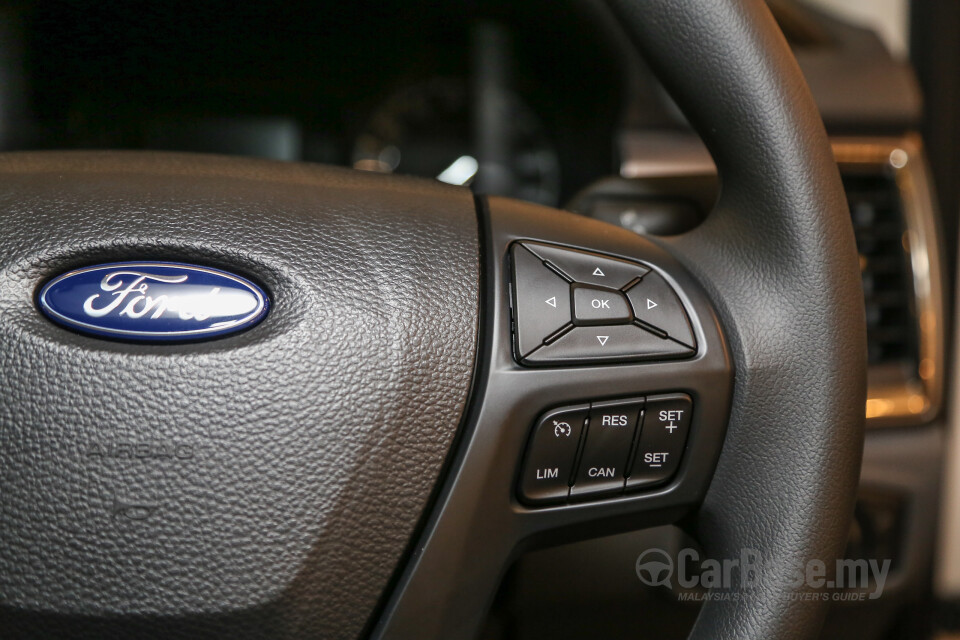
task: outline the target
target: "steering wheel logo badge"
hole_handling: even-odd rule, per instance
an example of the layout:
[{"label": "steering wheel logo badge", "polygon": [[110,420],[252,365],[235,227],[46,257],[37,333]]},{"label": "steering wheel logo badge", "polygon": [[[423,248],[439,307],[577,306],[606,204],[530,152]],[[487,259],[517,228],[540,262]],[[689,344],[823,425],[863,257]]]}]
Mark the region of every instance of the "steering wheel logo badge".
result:
[{"label": "steering wheel logo badge", "polygon": [[45,284],[38,297],[38,306],[49,319],[69,329],[94,336],[143,342],[185,341],[218,337],[252,327],[265,317],[270,303],[263,290],[245,278],[218,269],[171,262],[126,262],[96,265],[62,274]]},{"label": "steering wheel logo badge", "polygon": [[674,572],[674,565],[673,558],[662,549],[647,549],[636,559],[636,573],[641,582],[649,586],[669,586]]},{"label": "steering wheel logo badge", "polygon": [[570,437],[572,433],[572,428],[570,424],[566,422],[559,422],[555,420],[553,422],[554,427],[554,431],[555,437],[559,438],[564,437]]}]

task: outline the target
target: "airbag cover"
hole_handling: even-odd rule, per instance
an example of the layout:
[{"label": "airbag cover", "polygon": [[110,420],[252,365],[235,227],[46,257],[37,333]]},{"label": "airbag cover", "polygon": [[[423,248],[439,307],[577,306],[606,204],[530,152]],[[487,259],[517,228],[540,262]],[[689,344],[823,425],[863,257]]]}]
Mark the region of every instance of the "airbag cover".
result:
[{"label": "airbag cover", "polygon": [[[115,153],[34,153],[0,155],[0,503],[0,633],[4,638],[41,635],[107,637],[356,637],[370,618],[423,513],[464,411],[474,366],[478,318],[478,224],[469,190],[329,168],[207,156]],[[70,332],[48,321],[33,303],[41,285],[55,275],[87,265],[128,260],[164,260],[211,266],[249,278],[266,289],[273,302],[267,319],[248,331],[201,343],[155,345],[118,343]]]}]

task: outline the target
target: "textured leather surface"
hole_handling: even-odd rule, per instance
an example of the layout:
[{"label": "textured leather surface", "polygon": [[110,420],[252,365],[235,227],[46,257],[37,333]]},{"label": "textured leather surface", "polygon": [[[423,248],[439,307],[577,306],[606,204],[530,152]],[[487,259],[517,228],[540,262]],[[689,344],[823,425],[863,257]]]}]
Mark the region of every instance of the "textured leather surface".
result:
[{"label": "textured leather surface", "polygon": [[[418,180],[388,178],[335,169],[247,160],[169,154],[43,153],[0,155],[0,518],[0,637],[356,637],[365,625],[410,539],[438,476],[464,410],[474,365],[478,316],[478,247],[476,213],[470,191]],[[38,313],[32,299],[43,280],[77,265],[140,258],[180,260],[225,268],[260,281],[271,294],[274,307],[265,321],[249,332],[200,345],[133,346],[76,335],[51,324]],[[188,445],[194,454],[184,460],[135,455],[89,456],[94,444],[114,452],[118,445]],[[154,512],[143,521],[124,518],[122,504],[147,504]]]},{"label": "textured leather surface", "polygon": [[797,597],[796,575],[809,559],[823,559],[830,568],[846,542],[862,450],[866,360],[865,323],[854,239],[839,178],[813,101],[789,50],[764,3],[759,0],[611,0],[649,62],[708,145],[718,165],[723,187],[721,200],[704,225],[669,243],[711,291],[729,336],[735,357],[736,381],[732,418],[718,469],[699,517],[699,535],[708,552],[716,558],[736,558],[744,548],[759,551],[764,561],[758,584],[749,590],[743,583],[731,589],[730,600],[711,600],[703,607],[693,638],[783,639],[815,637],[827,605]]}]

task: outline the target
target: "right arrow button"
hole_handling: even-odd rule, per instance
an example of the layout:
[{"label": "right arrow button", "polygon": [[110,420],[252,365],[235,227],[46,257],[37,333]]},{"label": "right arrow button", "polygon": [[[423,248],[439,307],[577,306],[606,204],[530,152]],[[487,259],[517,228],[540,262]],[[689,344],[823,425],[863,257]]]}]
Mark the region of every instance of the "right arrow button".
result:
[{"label": "right arrow button", "polygon": [[634,311],[634,315],[640,320],[664,332],[672,339],[692,348],[696,348],[696,342],[685,310],[677,295],[663,277],[652,270],[626,292]]}]

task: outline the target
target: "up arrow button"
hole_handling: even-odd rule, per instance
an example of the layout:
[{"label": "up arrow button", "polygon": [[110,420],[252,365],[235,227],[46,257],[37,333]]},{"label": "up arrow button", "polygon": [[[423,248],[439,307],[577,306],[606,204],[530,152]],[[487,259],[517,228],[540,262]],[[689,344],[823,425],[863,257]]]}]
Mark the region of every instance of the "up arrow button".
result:
[{"label": "up arrow button", "polygon": [[532,242],[524,242],[522,245],[563,273],[570,282],[604,287],[612,289],[621,289],[633,281],[644,276],[650,269],[638,263],[605,256],[580,250]]}]

